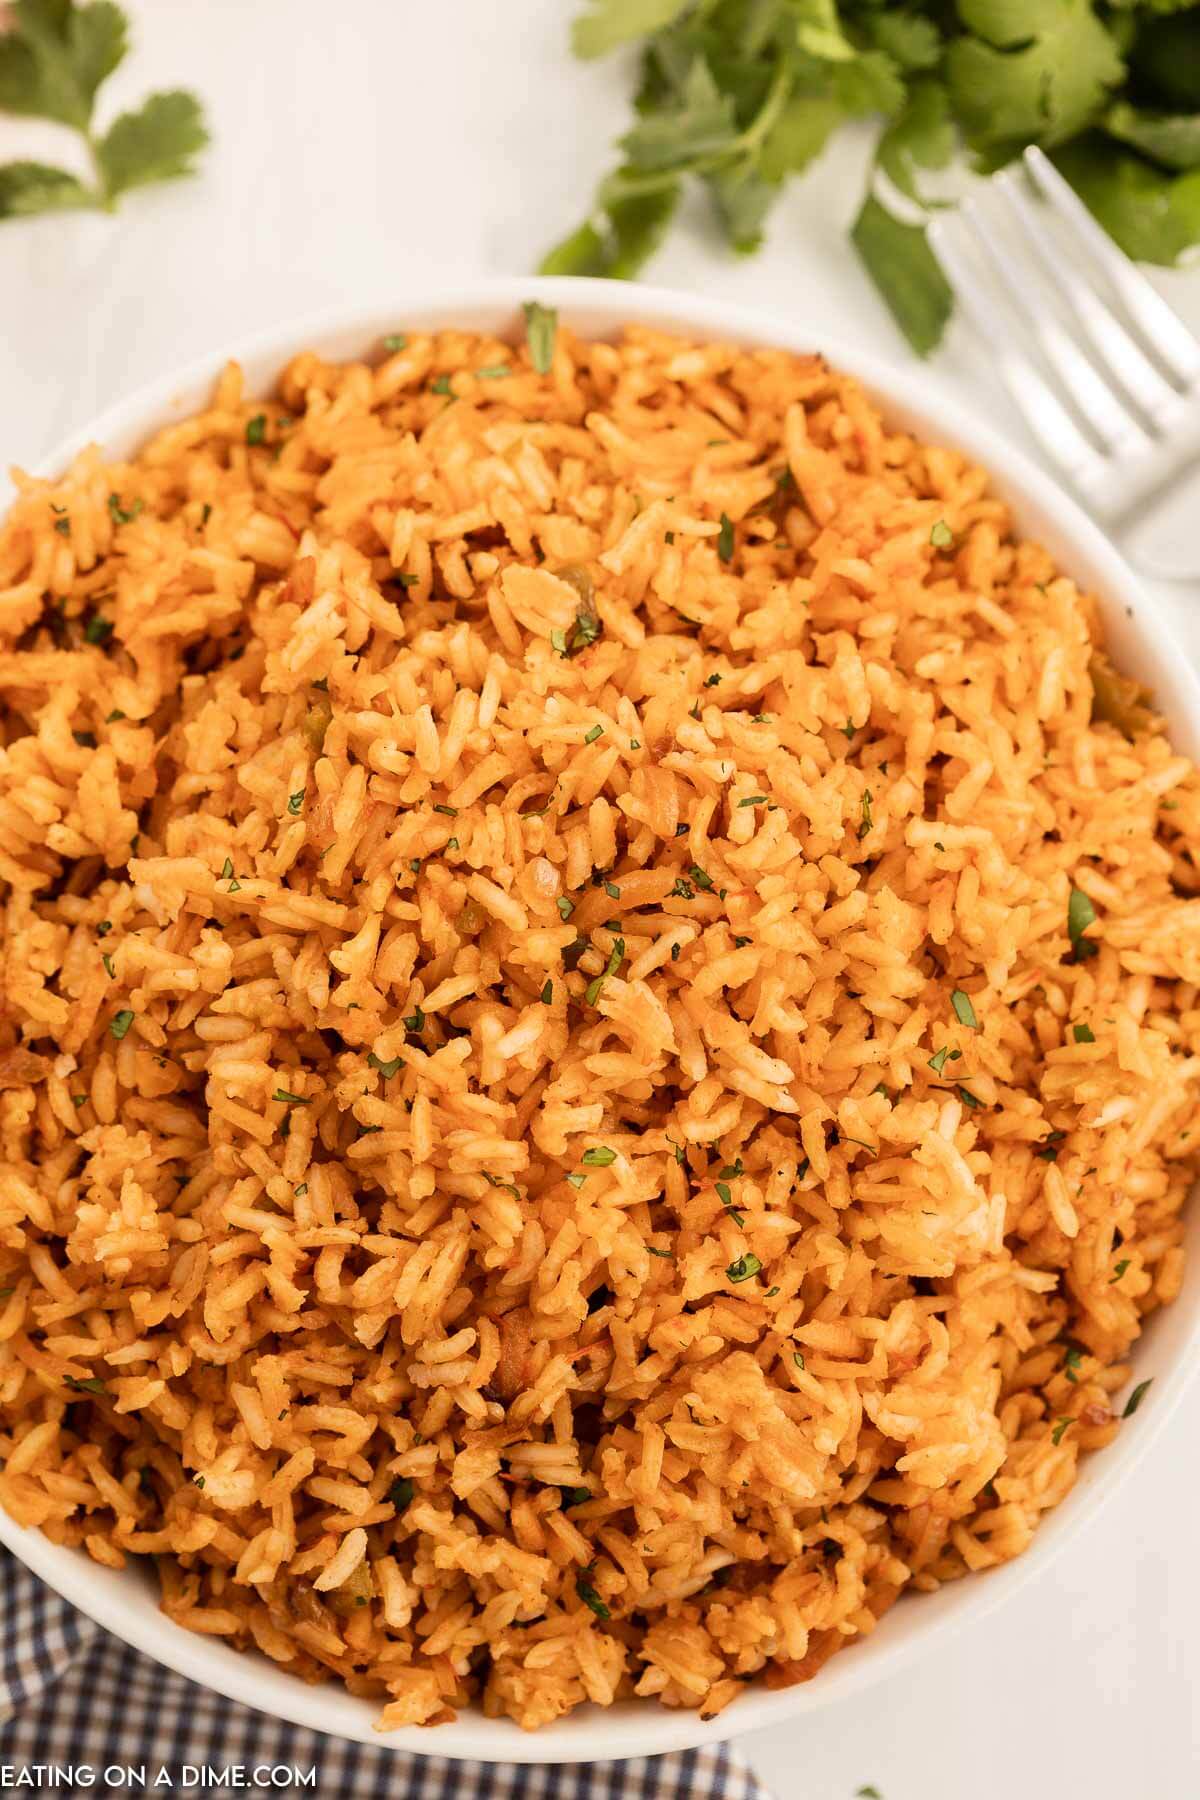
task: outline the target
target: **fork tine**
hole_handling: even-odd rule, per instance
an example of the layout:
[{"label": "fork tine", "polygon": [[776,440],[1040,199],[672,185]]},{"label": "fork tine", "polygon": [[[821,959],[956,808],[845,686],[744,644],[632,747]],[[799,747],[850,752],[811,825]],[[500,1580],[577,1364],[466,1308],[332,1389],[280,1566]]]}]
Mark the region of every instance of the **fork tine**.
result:
[{"label": "fork tine", "polygon": [[1137,419],[1128,411],[1079,349],[1030,280],[1018,281],[1010,258],[1005,255],[975,203],[967,202],[960,209],[960,214],[1015,309],[1027,319],[1048,364],[1079,413],[1114,454],[1134,454],[1147,450],[1150,441]]},{"label": "fork tine", "polygon": [[1037,146],[1028,146],[1022,159],[1040,194],[1064,220],[1068,221],[1102,267],[1139,331],[1179,382],[1189,386],[1200,380],[1200,343],[1134,263],[1120,251],[1057,169]]},{"label": "fork tine", "polygon": [[1035,436],[1072,481],[1084,489],[1099,482],[1108,470],[1105,460],[1084,435],[1027,356],[1012,346],[1010,326],[992,301],[987,288],[956,236],[956,229],[950,214],[942,213],[928,224],[928,237],[958,297],[984,339],[993,349],[999,370],[1019,410],[1025,415]]},{"label": "fork tine", "polygon": [[1042,210],[1016,175],[1011,172],[997,177],[995,183],[1043,269],[1079,319],[1103,365],[1141,413],[1161,427],[1168,426],[1188,403],[1154,366],[1072,260],[1063,254],[1063,246],[1056,241]]}]

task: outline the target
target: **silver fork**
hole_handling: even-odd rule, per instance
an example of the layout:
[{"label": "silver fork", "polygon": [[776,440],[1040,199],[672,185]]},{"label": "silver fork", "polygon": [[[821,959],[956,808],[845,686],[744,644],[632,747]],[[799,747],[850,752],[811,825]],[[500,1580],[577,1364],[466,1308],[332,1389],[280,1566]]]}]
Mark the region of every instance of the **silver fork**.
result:
[{"label": "silver fork", "polygon": [[[1003,379],[1035,436],[1094,516],[1120,533],[1126,550],[1150,573],[1173,580],[1200,576],[1200,343],[1134,264],[1118,249],[1046,156],[1034,146],[1024,152],[1024,170],[1010,169],[993,178],[981,195],[936,216],[929,226],[930,241],[968,316],[989,346]],[[1014,337],[1011,313],[1021,317],[1033,354]]]}]

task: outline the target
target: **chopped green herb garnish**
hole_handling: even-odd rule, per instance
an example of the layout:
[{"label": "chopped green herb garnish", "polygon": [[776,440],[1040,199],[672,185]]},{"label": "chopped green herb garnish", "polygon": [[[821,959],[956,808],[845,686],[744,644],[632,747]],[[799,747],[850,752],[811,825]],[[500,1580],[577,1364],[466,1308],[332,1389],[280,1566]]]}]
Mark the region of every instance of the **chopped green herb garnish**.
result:
[{"label": "chopped green herb garnish", "polygon": [[674,1256],[672,1252],[658,1248],[647,1243],[646,1248],[648,1253],[658,1258],[668,1260],[674,1260]]},{"label": "chopped green herb garnish", "polygon": [[71,530],[69,517],[64,516],[59,518],[54,521],[54,530],[60,535],[65,536],[69,536]]},{"label": "chopped green herb garnish", "polygon": [[282,1088],[277,1088],[272,1096],[274,1101],[292,1105],[306,1105],[311,1103],[311,1098],[302,1097]]},{"label": "chopped green herb garnish", "polygon": [[388,1489],[385,1497],[386,1501],[398,1510],[404,1510],[411,1502],[415,1494],[415,1483],[411,1478],[401,1477],[395,1480]]},{"label": "chopped green herb garnish", "polygon": [[426,1016],[419,1004],[413,1013],[404,1017],[403,1022],[406,1028],[410,1033],[419,1034],[424,1030],[426,1023]]},{"label": "chopped green herb garnish", "polygon": [[201,1474],[197,1474],[192,1478],[193,1484],[199,1489],[204,1490],[206,1483],[205,1477]]},{"label": "chopped green herb garnish", "polygon": [[1131,1264],[1131,1259],[1125,1258],[1117,1262],[1109,1284],[1112,1285],[1121,1279]]},{"label": "chopped green herb garnish", "polygon": [[562,1489],[562,1506],[564,1510],[587,1503],[593,1497],[591,1491],[585,1487],[567,1487]]},{"label": "chopped green herb garnish", "polygon": [[604,729],[603,725],[597,724],[590,729],[585,735],[584,740],[584,744],[590,744],[596,741],[603,735]]},{"label": "chopped green herb garnish", "polygon": [[560,917],[564,922],[570,918],[574,910],[574,902],[565,896],[559,896],[556,902]]},{"label": "chopped green herb garnish", "polygon": [[751,937],[742,935],[744,936],[734,936],[733,943],[735,948],[741,948],[749,945],[752,941]]},{"label": "chopped green herb garnish", "polygon": [[608,1167],[615,1162],[617,1153],[609,1146],[596,1146],[585,1151],[581,1159],[583,1165],[587,1167]]},{"label": "chopped green herb garnish", "polygon": [[671,897],[680,897],[690,900],[694,898],[694,890],[690,884],[681,877],[677,877],[671,892]]},{"label": "chopped green herb garnish", "polygon": [[250,446],[260,445],[264,442],[266,431],[266,416],[260,413],[249,420],[245,428],[245,441]]},{"label": "chopped green herb garnish", "polygon": [[107,953],[102,953],[102,963],[110,979],[115,978],[115,966],[112,956]]},{"label": "chopped green herb garnish", "polygon": [[372,1051],[367,1057],[368,1065],[375,1070],[382,1074],[385,1079],[390,1079],[395,1076],[401,1067],[403,1059],[399,1056],[388,1060],[382,1060]]},{"label": "chopped green herb garnish", "polygon": [[510,366],[506,364],[498,364],[476,370],[476,378],[487,380],[505,378],[511,374]]},{"label": "chopped green herb garnish", "polygon": [[295,1187],[294,1191],[295,1197],[304,1197],[308,1192],[308,1182],[303,1182]]},{"label": "chopped green herb garnish", "polygon": [[959,1086],[957,1091],[961,1099],[968,1107],[976,1109],[982,1107],[983,1103],[967,1089],[963,1086]]},{"label": "chopped green herb garnish", "polygon": [[1128,1418],[1137,1412],[1146,1393],[1153,1382],[1153,1378],[1149,1378],[1135,1387],[1129,1397],[1122,1414],[1122,1418]]},{"label": "chopped green herb garnish", "polygon": [[220,878],[225,879],[234,877],[234,869],[231,859],[227,857],[220,872]]},{"label": "chopped green herb garnish", "polygon": [[106,1391],[105,1383],[102,1379],[94,1377],[88,1378],[76,1378],[67,1375],[64,1379],[66,1385],[71,1391],[99,1395]]},{"label": "chopped green herb garnish", "polygon": [[1063,1436],[1074,1419],[1070,1417],[1064,1417],[1059,1419],[1051,1434],[1052,1442],[1056,1447],[1060,1444]]},{"label": "chopped green herb garnish", "polygon": [[801,1372],[805,1372],[805,1360],[803,1354],[797,1351],[793,1353],[793,1361],[795,1365]]},{"label": "chopped green herb garnish", "polygon": [[118,1041],[123,1040],[132,1025],[135,1015],[133,1011],[128,1009],[122,1009],[116,1013],[110,1022],[109,1028],[112,1037]]},{"label": "chopped green herb garnish", "polygon": [[305,795],[305,789],[290,794],[288,802],[288,813],[293,816],[297,816],[301,810]]},{"label": "chopped green herb garnish", "polygon": [[951,999],[952,1007],[958,1020],[963,1026],[975,1030],[979,1030],[979,1024],[970,997],[962,990],[957,988],[952,992]]},{"label": "chopped green herb garnish", "polygon": [[714,889],[714,883],[711,877],[701,868],[694,863],[689,869],[689,874],[699,889],[710,891]]},{"label": "chopped green herb garnish", "polygon": [[408,340],[406,334],[398,333],[388,335],[383,338],[383,347],[390,353],[395,353],[407,347]]},{"label": "chopped green herb garnish", "polygon": [[1099,946],[1094,942],[1085,938],[1084,933],[1098,918],[1092,902],[1086,894],[1077,888],[1072,888],[1068,904],[1067,927],[1074,960],[1078,962],[1097,954]]},{"label": "chopped green herb garnish", "polygon": [[759,1258],[752,1253],[747,1252],[726,1268],[726,1275],[732,1283],[741,1283],[761,1272],[762,1264]]},{"label": "chopped green herb garnish", "polygon": [[734,552],[734,528],[731,519],[723,511],[720,515],[719,530],[717,541],[717,550],[720,560],[727,563],[731,560]]},{"label": "chopped green herb garnish", "polygon": [[85,641],[91,645],[100,646],[107,642],[112,635],[114,628],[113,623],[97,614],[90,619],[85,629],[84,634]]},{"label": "chopped green herb garnish", "polygon": [[526,338],[533,366],[540,375],[550,374],[553,364],[557,327],[557,312],[534,301],[523,303],[526,331]]},{"label": "chopped green herb garnish", "polygon": [[456,851],[460,849],[460,844],[457,836],[452,836],[447,841],[445,847],[447,850],[452,849]]},{"label": "chopped green herb garnish", "polygon": [[615,900],[619,900],[621,896],[621,891],[619,887],[610,881],[605,881],[603,885],[606,896]]},{"label": "chopped green herb garnish", "polygon": [[136,519],[144,508],[144,502],[140,499],[135,499],[128,509],[123,508],[118,494],[114,492],[109,494],[107,504],[109,515],[115,524],[126,524]]},{"label": "chopped green herb garnish", "polygon": [[432,810],[438,814],[453,818],[458,816],[458,809],[445,804],[434,804]]},{"label": "chopped green herb garnish", "polygon": [[415,874],[419,874],[422,865],[420,858],[410,858],[408,865],[410,871]]},{"label": "chopped green herb garnish", "polygon": [[1068,1346],[1065,1352],[1063,1368],[1068,1380],[1074,1385],[1078,1380],[1078,1372],[1082,1362],[1083,1353],[1079,1346],[1073,1344]]},{"label": "chopped green herb garnish", "polygon": [[617,936],[612,946],[605,969],[588,984],[585,994],[588,1005],[596,1005],[605,981],[608,976],[617,972],[625,954],[625,940]]},{"label": "chopped green herb garnish", "polygon": [[586,1175],[579,1172],[572,1172],[567,1174],[566,1179],[569,1184],[578,1190],[582,1188],[586,1179]]},{"label": "chopped green herb garnish", "polygon": [[602,1601],[588,1578],[590,1570],[586,1570],[577,1575],[576,1588],[578,1596],[599,1619],[606,1621],[611,1618],[610,1608]]},{"label": "chopped green herb garnish", "polygon": [[553,996],[553,983],[551,979],[547,979],[540,993],[540,1000],[542,1004],[547,1005],[552,1004]]},{"label": "chopped green herb garnish", "polygon": [[451,379],[449,374],[442,374],[434,379],[430,384],[430,392],[440,396],[451,396],[452,392],[451,385]]},{"label": "chopped green herb garnish", "polygon": [[756,794],[742,799],[737,802],[738,809],[755,806],[761,804],[766,804],[768,800],[768,796],[760,794]]},{"label": "chopped green herb garnish", "polygon": [[719,673],[712,673],[705,680],[704,685],[706,688],[715,687],[721,683],[722,678]]},{"label": "chopped green herb garnish", "polygon": [[105,723],[108,724],[125,720],[127,716],[121,709],[115,709],[106,716]]},{"label": "chopped green herb garnish", "polygon": [[1073,1035],[1076,1043],[1089,1044],[1096,1042],[1095,1034],[1085,1022],[1073,1026]]},{"label": "chopped green herb garnish", "polygon": [[413,587],[419,584],[420,577],[416,573],[402,572],[394,572],[388,579],[406,589]]},{"label": "chopped green herb garnish", "polygon": [[930,533],[930,544],[934,547],[940,549],[948,549],[954,544],[954,534],[944,519],[939,519],[933,526]]},{"label": "chopped green herb garnish", "polygon": [[869,789],[864,791],[862,798],[862,816],[858,831],[858,836],[860,841],[867,835],[873,826],[872,807],[872,797]]},{"label": "chopped green herb garnish", "polygon": [[551,647],[561,656],[565,658],[568,654],[568,646],[565,632],[560,629],[555,629],[550,632],[550,639]]}]

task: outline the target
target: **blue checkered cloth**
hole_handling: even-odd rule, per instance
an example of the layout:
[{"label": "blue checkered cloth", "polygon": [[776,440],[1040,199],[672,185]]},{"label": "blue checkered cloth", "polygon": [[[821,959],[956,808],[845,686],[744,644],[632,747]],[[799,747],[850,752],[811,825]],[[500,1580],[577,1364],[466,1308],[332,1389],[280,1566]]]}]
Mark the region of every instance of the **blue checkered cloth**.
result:
[{"label": "blue checkered cloth", "polygon": [[[590,1765],[500,1766],[456,1762],[340,1740],[269,1717],[210,1692],[130,1649],[70,1606],[0,1546],[0,1771],[12,1770],[2,1784],[16,1789],[16,1771],[28,1771],[23,1791],[50,1793],[58,1800],[90,1799],[119,1790],[117,1777],[104,1781],[104,1768],[130,1764],[147,1766],[147,1795],[171,1793],[188,1787],[183,1770],[243,1770],[242,1794],[316,1795],[316,1800],[768,1800],[763,1789],[743,1762],[725,1744],[666,1756]],[[253,1781],[254,1770],[286,1767],[317,1770],[314,1784],[285,1787]],[[37,1772],[50,1766],[94,1771],[92,1782]],[[151,1784],[160,1767],[168,1773],[156,1788]],[[207,1791],[192,1780],[192,1792]]]}]

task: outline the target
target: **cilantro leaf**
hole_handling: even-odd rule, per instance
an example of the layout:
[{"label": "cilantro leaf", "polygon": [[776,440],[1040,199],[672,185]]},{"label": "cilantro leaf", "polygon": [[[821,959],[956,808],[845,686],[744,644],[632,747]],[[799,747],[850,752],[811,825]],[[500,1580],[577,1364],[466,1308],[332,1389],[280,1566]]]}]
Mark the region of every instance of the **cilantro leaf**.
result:
[{"label": "cilantro leaf", "polygon": [[1183,252],[1200,240],[1200,168],[1181,175],[1166,174],[1136,155],[1115,151],[1094,133],[1065,146],[1055,157],[1056,164],[1110,236],[1132,259],[1170,266],[1176,263]]},{"label": "cilantro leaf", "polygon": [[0,166],[0,219],[36,215],[44,212],[88,207],[95,204],[92,193],[76,176],[65,170],[31,161],[18,161]]},{"label": "cilantro leaf", "polygon": [[192,172],[194,158],[209,140],[199,101],[182,89],[151,95],[138,108],[119,116],[102,136],[92,126],[97,90],[124,59],[128,48],[127,18],[113,0],[16,0],[7,13],[11,28],[0,37],[0,111],[51,120],[74,129],[83,139],[96,177],[93,184],[54,166],[19,161],[0,167],[0,219],[79,207],[111,209],[116,198],[128,189]]},{"label": "cilantro leaf", "polygon": [[1109,107],[1101,122],[1103,130],[1168,169],[1184,171],[1200,167],[1200,113],[1173,114],[1142,111],[1124,100]]},{"label": "cilantro leaf", "polygon": [[621,279],[635,276],[660,245],[678,204],[681,189],[678,180],[671,176],[649,191],[621,196],[619,171],[613,181],[611,198],[603,202],[596,216],[571,233],[550,250],[539,265],[539,273],[550,275],[587,275]]},{"label": "cilantro leaf", "polygon": [[847,62],[854,59],[855,51],[841,27],[835,0],[794,0],[791,9],[796,16],[795,36],[798,47],[809,55],[821,60]]},{"label": "cilantro leaf", "polygon": [[832,94],[797,95],[782,109],[763,139],[758,160],[759,174],[765,181],[776,182],[807,167],[822,150],[831,134],[845,120],[846,112],[839,99]]},{"label": "cilantro leaf", "polygon": [[888,126],[879,142],[876,160],[896,187],[911,198],[918,199],[917,168],[942,169],[950,162],[955,149],[956,133],[950,117],[949,100],[945,88],[937,81],[926,79],[912,84],[904,111]]},{"label": "cilantro leaf", "polygon": [[1104,107],[1111,89],[1121,80],[1125,68],[1114,41],[1088,0],[959,0],[959,13],[970,34],[949,45],[945,67],[952,102],[968,136],[977,148],[1017,146],[1032,141],[1048,145],[1059,144],[1085,127]]},{"label": "cilantro leaf", "polygon": [[756,160],[751,157],[722,167],[707,177],[707,184],[726,237],[738,254],[747,256],[757,250],[762,242],[762,229],[767,214],[778,195],[779,182],[763,178]]},{"label": "cilantro leaf", "polygon": [[891,214],[873,195],[867,195],[851,233],[855,247],[912,347],[922,356],[929,354],[936,346],[952,310],[952,292],[920,226],[908,225]]},{"label": "cilantro leaf", "polygon": [[625,43],[668,26],[687,9],[691,0],[590,0],[590,10],[577,19],[572,28],[571,43],[574,54],[585,59],[598,58]]},{"label": "cilantro leaf", "polygon": [[863,21],[873,46],[884,52],[904,71],[922,71],[935,67],[941,57],[941,42],[937,25],[931,20],[911,12],[879,10]]},{"label": "cilantro leaf", "polygon": [[879,113],[889,117],[899,113],[905,101],[905,88],[898,69],[890,57],[879,51],[866,51],[850,62],[837,65],[832,76],[833,90],[846,113],[852,117],[865,117]]},{"label": "cilantro leaf", "polygon": [[94,98],[100,85],[122,60],[127,50],[126,17],[111,0],[92,0],[92,4],[79,6],[67,0],[18,0],[12,7],[13,29],[0,40],[0,110],[56,121],[85,132],[90,123]]},{"label": "cilantro leaf", "polygon": [[97,147],[97,157],[109,195],[115,197],[131,188],[194,173],[194,158],[210,141],[200,105],[195,97],[182,89],[151,94],[138,110],[119,115]]},{"label": "cilantro leaf", "polygon": [[732,96],[720,91],[704,58],[696,55],[692,61],[674,104],[645,115],[619,142],[630,162],[637,170],[660,171],[728,150],[738,135]]}]

